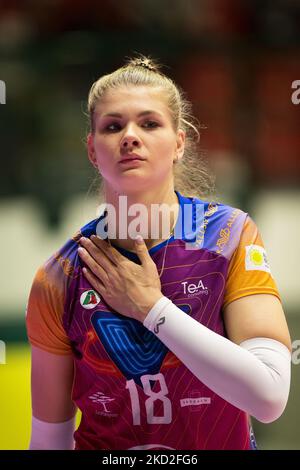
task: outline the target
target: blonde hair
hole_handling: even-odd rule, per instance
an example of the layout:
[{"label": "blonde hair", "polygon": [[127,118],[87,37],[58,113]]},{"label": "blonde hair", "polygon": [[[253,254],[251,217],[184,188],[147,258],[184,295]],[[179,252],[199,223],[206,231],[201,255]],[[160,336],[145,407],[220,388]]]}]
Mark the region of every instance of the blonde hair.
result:
[{"label": "blonde hair", "polygon": [[175,131],[182,129],[186,134],[185,149],[183,158],[174,165],[174,185],[176,190],[188,197],[199,197],[205,199],[212,196],[215,190],[214,179],[208,168],[198,147],[200,137],[199,126],[198,122],[192,113],[192,106],[186,97],[184,91],[177,85],[171,79],[161,72],[160,67],[153,59],[143,56],[131,59],[123,66],[111,73],[100,77],[91,87],[88,98],[88,110],[90,125],[90,132],[94,134],[94,114],[96,106],[101,100],[107,91],[115,88],[126,86],[141,86],[158,87],[163,90],[171,116],[173,126]]}]

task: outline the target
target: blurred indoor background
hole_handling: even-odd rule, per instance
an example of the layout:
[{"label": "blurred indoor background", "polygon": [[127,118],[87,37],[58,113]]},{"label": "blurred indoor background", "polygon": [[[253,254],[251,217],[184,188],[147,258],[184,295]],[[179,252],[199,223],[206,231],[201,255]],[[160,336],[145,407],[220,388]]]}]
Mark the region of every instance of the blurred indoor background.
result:
[{"label": "blurred indoor background", "polygon": [[[0,104],[0,222],[1,269],[0,274],[0,339],[6,343],[6,364],[0,364],[0,449],[25,449],[28,445],[30,421],[30,361],[24,322],[25,309],[32,280],[38,266],[63,244],[82,224],[95,217],[97,205],[95,193],[90,190],[95,175],[87,159],[84,141],[87,129],[86,102],[89,87],[100,75],[110,72],[124,63],[124,58],[138,53],[149,54],[166,66],[165,71],[183,88],[194,105],[194,112],[203,126],[201,133],[201,145],[216,176],[218,195],[221,200],[249,212],[260,228],[269,256],[273,273],[281,293],[295,349],[290,400],[283,417],[268,426],[254,422],[259,447],[263,449],[300,449],[299,422],[300,398],[300,356],[296,349],[300,333],[300,187],[300,106],[292,102],[292,83],[300,78],[300,0],[52,0],[0,0],[0,78],[6,85],[6,104]],[[1,342],[3,361],[5,351]]]}]

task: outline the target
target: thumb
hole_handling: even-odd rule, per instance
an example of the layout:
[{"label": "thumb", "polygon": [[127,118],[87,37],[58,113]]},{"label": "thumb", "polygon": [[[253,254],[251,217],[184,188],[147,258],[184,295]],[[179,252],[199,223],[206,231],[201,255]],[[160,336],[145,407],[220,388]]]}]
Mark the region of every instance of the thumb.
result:
[{"label": "thumb", "polygon": [[143,266],[144,265],[149,261],[150,256],[146,245],[141,235],[137,235],[135,239],[136,252]]}]

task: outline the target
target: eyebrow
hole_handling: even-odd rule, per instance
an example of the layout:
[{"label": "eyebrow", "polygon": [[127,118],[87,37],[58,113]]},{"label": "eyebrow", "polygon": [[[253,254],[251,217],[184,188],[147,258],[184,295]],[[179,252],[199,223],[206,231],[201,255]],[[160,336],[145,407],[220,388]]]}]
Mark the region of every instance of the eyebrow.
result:
[{"label": "eyebrow", "polygon": [[[151,114],[156,114],[162,117],[161,113],[157,111],[151,110],[147,110],[139,113],[138,116],[139,117]],[[113,117],[122,118],[122,114],[115,112],[111,113],[107,113],[102,116],[103,117]]]}]

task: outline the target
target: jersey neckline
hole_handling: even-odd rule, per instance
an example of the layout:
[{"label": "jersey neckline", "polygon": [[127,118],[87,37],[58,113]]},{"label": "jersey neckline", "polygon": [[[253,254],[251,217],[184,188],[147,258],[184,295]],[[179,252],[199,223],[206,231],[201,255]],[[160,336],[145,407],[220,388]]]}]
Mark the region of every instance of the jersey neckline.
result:
[{"label": "jersey neckline", "polygon": [[[183,212],[183,208],[185,204],[203,204],[204,202],[199,199],[184,196],[175,190],[178,200],[179,206],[179,210],[176,222],[174,227],[173,234],[166,240],[154,246],[148,250],[149,254],[152,255],[164,247],[175,239],[174,234],[182,233],[182,236],[176,236],[176,238],[188,242],[192,242],[195,238],[195,232],[192,227],[195,227],[196,211],[192,207],[193,221],[192,226],[188,225],[188,230],[184,226],[183,217],[180,216],[180,211]],[[139,261],[139,257],[135,253],[124,248],[116,245],[111,241],[112,246],[116,249],[122,254],[133,261]]]}]

